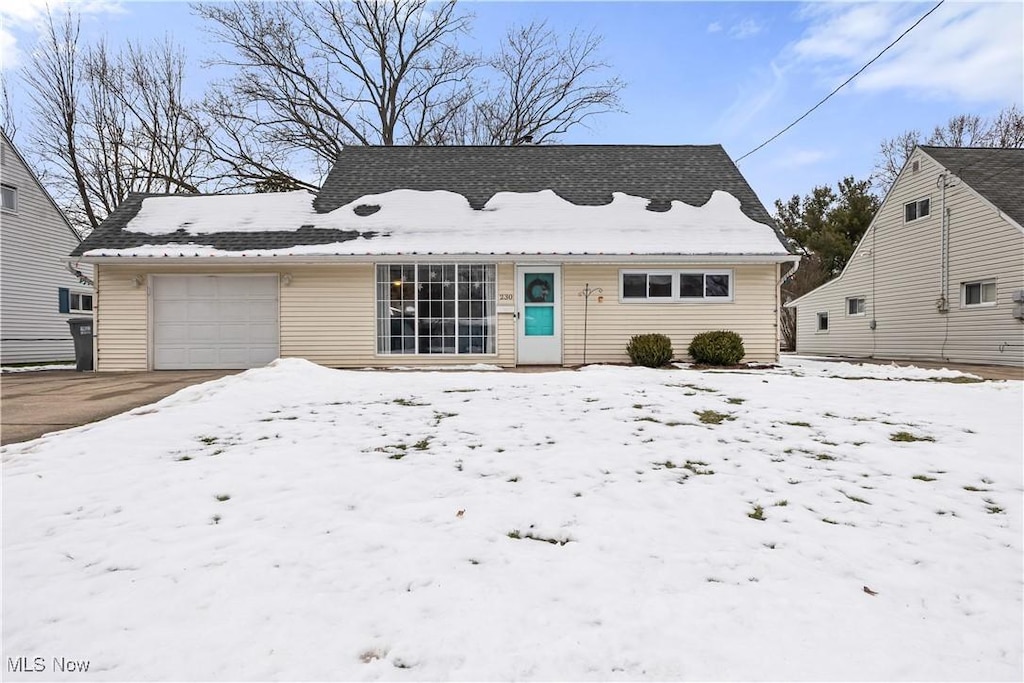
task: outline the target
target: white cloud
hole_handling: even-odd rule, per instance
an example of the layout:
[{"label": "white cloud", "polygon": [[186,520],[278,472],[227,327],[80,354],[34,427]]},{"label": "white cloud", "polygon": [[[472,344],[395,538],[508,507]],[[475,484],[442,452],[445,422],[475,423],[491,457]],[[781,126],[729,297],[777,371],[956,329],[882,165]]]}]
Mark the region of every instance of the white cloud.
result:
[{"label": "white cloud", "polygon": [[6,0],[0,3],[0,68],[7,70],[16,68],[23,63],[23,48],[19,45],[18,34],[34,36],[49,7],[50,11],[58,11],[67,5],[83,15],[122,11],[120,0]]},{"label": "white cloud", "polygon": [[753,19],[747,18],[732,26],[729,30],[730,36],[736,39],[741,40],[761,33],[765,26],[759,23]]},{"label": "white cloud", "polygon": [[[948,98],[962,102],[1021,101],[1024,89],[1024,12],[1020,3],[950,3],[939,8],[854,81],[850,87],[863,92],[898,90],[928,98]],[[829,5],[814,12],[809,17],[812,22],[801,39],[791,46],[790,53],[797,66],[810,67],[835,84],[858,69],[912,24],[921,13],[922,6],[881,3],[870,5]]]},{"label": "white cloud", "polygon": [[832,158],[833,154],[820,149],[784,149],[774,154],[772,165],[777,168],[784,169],[794,169],[814,165],[822,161]]},{"label": "white cloud", "polygon": [[707,33],[717,33],[722,31],[723,27],[721,23],[716,21],[708,25],[707,29]]}]

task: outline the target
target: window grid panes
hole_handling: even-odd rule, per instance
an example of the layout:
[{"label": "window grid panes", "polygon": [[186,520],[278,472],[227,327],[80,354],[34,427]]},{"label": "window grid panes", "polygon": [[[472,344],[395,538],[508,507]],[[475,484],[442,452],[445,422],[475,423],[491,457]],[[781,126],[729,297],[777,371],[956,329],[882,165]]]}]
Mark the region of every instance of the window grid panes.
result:
[{"label": "window grid panes", "polygon": [[377,278],[378,354],[493,354],[495,350],[495,331],[496,270],[495,265],[436,263],[432,264],[390,264],[377,266]]}]

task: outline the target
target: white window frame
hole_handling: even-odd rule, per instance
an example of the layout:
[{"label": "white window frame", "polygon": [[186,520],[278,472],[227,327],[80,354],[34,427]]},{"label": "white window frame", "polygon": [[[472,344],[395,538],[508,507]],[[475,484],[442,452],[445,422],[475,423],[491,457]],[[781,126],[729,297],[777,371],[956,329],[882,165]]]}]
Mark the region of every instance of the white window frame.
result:
[{"label": "white window frame", "polygon": [[[827,334],[829,331],[829,315],[828,311],[819,312],[816,312],[816,334]],[[821,325],[823,319],[826,325],[823,329]]]},{"label": "white window frame", "polygon": [[[642,303],[647,304],[655,303],[664,304],[700,304],[731,303],[734,299],[735,276],[733,269],[621,269],[619,273],[619,302],[626,304]],[[671,290],[669,296],[661,297],[625,297],[624,279],[625,275],[671,275]],[[704,275],[703,286],[704,295],[700,297],[681,297],[680,292],[680,280],[682,275]],[[710,275],[724,275],[729,277],[729,287],[728,296],[720,297],[708,297],[706,277]]]},{"label": "white window frame", "polygon": [[2,199],[0,199],[0,209],[6,212],[17,213],[19,200],[17,187],[3,182],[0,186],[4,190],[11,190],[13,197],[13,207],[7,207],[2,204]]},{"label": "white window frame", "polygon": [[[491,357],[497,356],[499,339],[497,306],[498,302],[498,265],[493,262],[455,262],[443,260],[426,260],[416,262],[382,261],[374,264],[375,346],[375,357],[396,359],[413,356],[424,357],[451,358],[456,356]],[[419,293],[422,288],[419,274],[421,266],[450,266],[454,266],[455,279],[452,284],[455,288],[454,315],[451,319],[454,323],[455,352],[446,352],[429,353],[420,350],[420,305],[422,301]],[[381,338],[391,339],[394,335],[381,335],[379,327],[381,321],[380,314],[380,298],[379,287],[386,283],[380,279],[379,269],[395,266],[411,266],[415,279],[412,283],[416,290],[414,301],[414,316],[409,319],[413,324],[414,334],[409,336],[414,339],[414,348],[412,352],[381,350]],[[482,266],[490,269],[494,279],[486,279],[484,285],[489,284],[493,285],[493,298],[490,302],[490,315],[484,316],[488,321],[490,344],[494,350],[490,352],[459,351],[459,344],[463,336],[459,334],[460,326],[459,305],[461,301],[458,297],[459,272],[460,268],[471,268],[476,266]]]},{"label": "white window frame", "polygon": [[[930,217],[930,196],[926,197],[923,197],[913,201],[905,203],[903,207],[903,216],[904,224],[924,219]],[[915,217],[911,219],[907,219],[907,210],[911,205],[915,205]],[[924,215],[921,214],[921,204],[926,202],[928,203],[928,213]]]},{"label": "white window frame", "polygon": [[[862,296],[854,296],[852,297],[847,297],[845,301],[845,311],[847,317],[862,317],[866,316],[866,297]],[[850,310],[850,301],[861,301],[860,311],[851,313]]]},{"label": "white window frame", "polygon": [[[91,315],[93,312],[95,304],[94,293],[75,291],[69,291],[69,313],[86,313]],[[88,309],[81,307],[85,297],[88,297],[91,305]],[[78,306],[75,305],[76,297],[78,301]]]},{"label": "white window frame", "polygon": [[[677,286],[678,277],[675,271],[663,269],[635,269],[631,270],[619,270],[619,301],[622,303],[673,303],[678,301],[675,297]],[[624,281],[626,275],[643,275],[648,277],[647,288],[648,295],[643,297],[626,297]],[[650,275],[663,276],[671,276],[670,287],[668,296],[662,297],[649,297],[650,288],[649,279]]]},{"label": "white window frame", "polygon": [[[961,282],[960,290],[960,300],[961,308],[973,309],[993,307],[997,305],[998,298],[997,281],[995,278],[988,278]],[[967,303],[967,287],[975,285],[979,286],[981,299],[980,303]],[[990,301],[984,301],[985,285],[991,285],[993,289],[993,299]]]},{"label": "white window frame", "polygon": [[[683,270],[679,271],[679,275],[703,275],[703,297],[683,297],[677,294],[679,301],[686,303],[725,303],[732,302],[734,297],[734,277],[733,270],[729,269],[705,269],[701,270]],[[729,284],[728,295],[724,297],[707,297],[707,275],[726,275],[729,279]],[[674,291],[679,292],[679,284],[674,282],[675,286]]]}]

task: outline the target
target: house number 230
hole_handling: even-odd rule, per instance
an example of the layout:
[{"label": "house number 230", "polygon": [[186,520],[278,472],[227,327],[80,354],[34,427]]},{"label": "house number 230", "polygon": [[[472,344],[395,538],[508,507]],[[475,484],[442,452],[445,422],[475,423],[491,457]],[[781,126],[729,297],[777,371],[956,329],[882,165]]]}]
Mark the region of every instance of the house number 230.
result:
[{"label": "house number 230", "polygon": [[504,293],[499,293],[499,301],[511,301],[513,300],[513,296],[512,294]]}]

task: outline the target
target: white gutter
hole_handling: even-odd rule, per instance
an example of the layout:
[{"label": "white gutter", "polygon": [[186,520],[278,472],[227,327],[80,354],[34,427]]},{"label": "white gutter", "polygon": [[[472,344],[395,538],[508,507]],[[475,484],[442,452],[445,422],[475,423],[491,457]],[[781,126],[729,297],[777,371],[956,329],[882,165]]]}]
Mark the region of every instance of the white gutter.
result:
[{"label": "white gutter", "polygon": [[[318,264],[375,263],[379,262],[400,263],[421,262],[428,259],[460,263],[470,262],[547,263],[607,264],[624,263],[747,264],[799,263],[800,256],[791,254],[631,254],[627,255],[615,254],[472,254],[414,253],[409,254],[335,255],[246,256],[226,254],[195,256],[86,256],[61,258],[66,262],[79,262],[99,265],[164,266],[186,263],[190,265],[207,264],[222,267],[234,267]],[[787,275],[795,273],[795,267]]]}]

